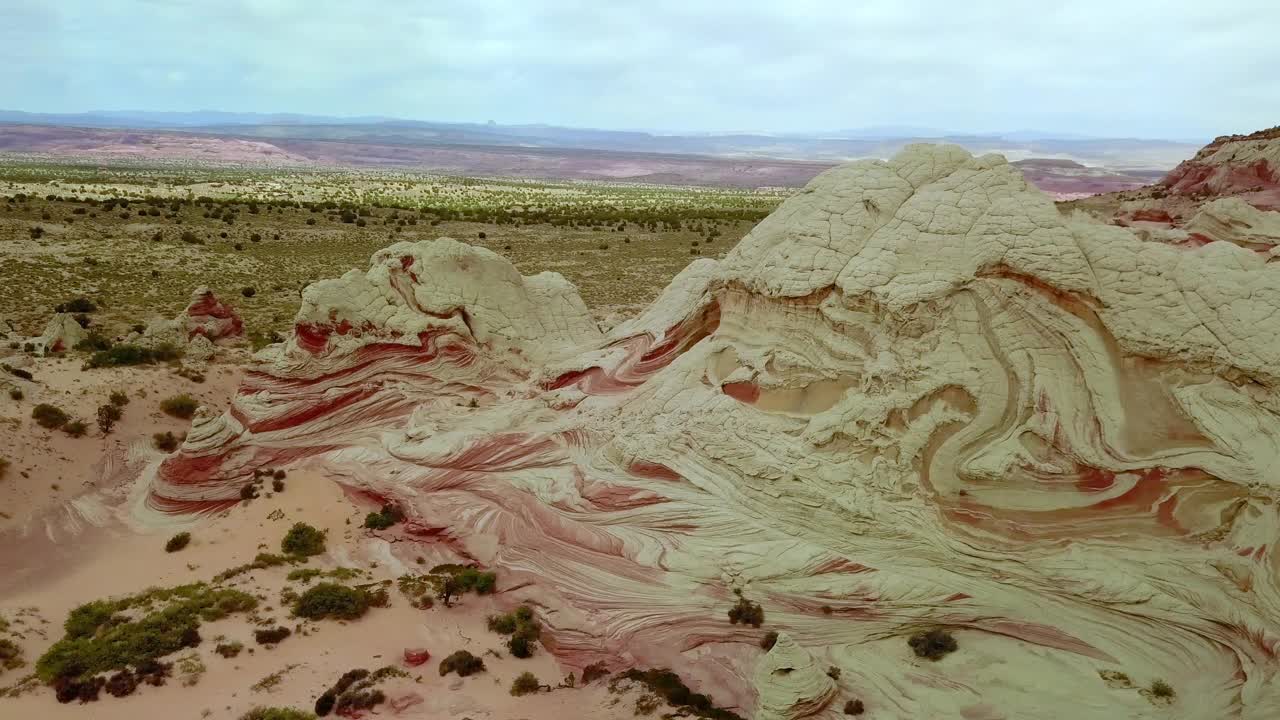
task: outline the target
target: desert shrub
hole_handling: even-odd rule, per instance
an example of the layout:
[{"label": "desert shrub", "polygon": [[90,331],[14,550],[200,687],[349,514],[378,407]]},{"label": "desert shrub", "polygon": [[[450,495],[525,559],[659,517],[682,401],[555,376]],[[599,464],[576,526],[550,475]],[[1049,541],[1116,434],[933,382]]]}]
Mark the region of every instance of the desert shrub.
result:
[{"label": "desert shrub", "polygon": [[272,629],[259,629],[254,632],[255,641],[261,645],[277,644],[285,639],[293,633],[287,628],[279,626]]},{"label": "desert shrub", "polygon": [[87,335],[74,345],[74,349],[78,351],[94,353],[109,350],[113,345],[113,340],[96,328],[89,331]]},{"label": "desert shrub", "polygon": [[96,413],[97,424],[100,430],[104,435],[108,434],[112,431],[114,424],[122,418],[122,409],[117,405],[109,403],[98,407]]},{"label": "desert shrub", "polygon": [[164,549],[168,553],[172,553],[180,551],[187,547],[191,538],[190,533],[186,532],[181,532],[171,537],[167,542]]},{"label": "desert shrub", "polygon": [[93,353],[85,365],[90,369],[106,367],[128,366],[157,363],[176,359],[181,356],[180,351],[172,345],[164,344],[153,347],[145,347],[123,343]]},{"label": "desert shrub", "polygon": [[510,689],[510,694],[514,696],[521,696],[533,693],[538,692],[540,688],[540,683],[536,677],[531,673],[526,671],[519,675],[513,682]]},{"label": "desert shrub", "polygon": [[157,449],[166,452],[171,452],[177,449],[180,443],[180,439],[171,432],[166,430],[166,432],[153,434],[152,439],[153,446]]},{"label": "desert shrub", "polygon": [[115,697],[124,697],[132,694],[136,689],[138,685],[138,680],[131,670],[123,670],[111,676],[107,681],[105,687],[106,691],[111,695]]},{"label": "desert shrub", "polygon": [[334,583],[318,583],[301,594],[293,606],[294,615],[314,620],[329,618],[349,620],[357,619],[366,613],[370,605],[369,593],[363,590]]},{"label": "desert shrub", "polygon": [[323,532],[307,524],[299,522],[293,525],[283,538],[281,544],[281,551],[289,555],[307,557],[317,555],[325,552],[325,536]]},{"label": "desert shrub", "polygon": [[1164,680],[1156,679],[1151,685],[1149,689],[1152,696],[1165,699],[1174,697],[1176,694],[1173,688]]},{"label": "desert shrub", "polygon": [[8,459],[4,458],[0,458],[0,480],[4,479],[5,476],[11,463]]},{"label": "desert shrub", "polygon": [[241,289],[241,294],[246,298],[253,298],[256,294],[256,289],[251,286],[246,286]]},{"label": "desert shrub", "polygon": [[727,710],[715,707],[708,695],[692,692],[676,674],[667,669],[655,669],[645,670],[633,669],[621,674],[618,678],[639,682],[668,703],[681,709],[694,716],[711,720],[744,720],[741,716]]},{"label": "desert shrub", "polygon": [[451,598],[469,591],[479,594],[488,594],[492,592],[496,583],[496,574],[491,572],[485,572],[473,567],[465,567],[457,565],[440,565],[432,569],[431,575],[435,578],[434,582],[437,589],[437,597],[445,603],[446,607],[451,606]]},{"label": "desert shrub", "polygon": [[935,661],[956,650],[958,646],[952,634],[940,628],[914,634],[908,639],[908,643],[913,649],[916,656]]},{"label": "desert shrub", "polygon": [[771,631],[762,638],[760,644],[761,648],[767,651],[772,649],[776,643],[778,638],[778,632]]},{"label": "desert shrub", "polygon": [[109,396],[109,403],[118,407],[125,407],[129,402],[129,396],[124,391],[112,391]]},{"label": "desert shrub", "polygon": [[388,504],[383,506],[379,512],[372,512],[367,515],[364,522],[364,527],[369,529],[380,530],[388,528],[403,521],[405,518],[403,511],[397,506],[393,504]]},{"label": "desert shrub", "polygon": [[99,309],[93,301],[85,297],[81,296],[55,306],[55,312],[62,313],[90,313],[95,312]]},{"label": "desert shrub", "polygon": [[858,715],[862,715],[865,711],[864,703],[860,700],[855,699],[846,702],[843,709],[844,714],[857,716]]},{"label": "desert shrub", "polygon": [[24,369],[18,368],[14,368],[8,365],[4,365],[4,369],[10,374],[21,379],[29,381],[35,380],[32,373]]},{"label": "desert shrub", "polygon": [[164,399],[160,404],[160,408],[164,413],[177,418],[184,419],[190,419],[194,414],[199,405],[197,400],[186,394],[181,394]]},{"label": "desert shrub", "polygon": [[261,242],[262,236],[258,233],[252,233],[250,237],[250,241],[256,243]]},{"label": "desert shrub", "polygon": [[256,707],[240,716],[239,720],[315,720],[316,715],[291,708],[271,707]]},{"label": "desert shrub", "polygon": [[87,433],[88,427],[86,423],[80,420],[73,420],[63,425],[62,430],[71,437],[76,438],[82,437]]},{"label": "desert shrub", "polygon": [[228,659],[237,657],[244,647],[242,643],[237,641],[216,644],[215,652],[224,658]]},{"label": "desert shrub", "polygon": [[283,481],[278,479],[273,479],[272,484],[273,491],[277,493],[283,492],[285,488],[285,485]]},{"label": "desert shrub", "polygon": [[12,400],[16,401],[20,401],[24,399],[25,395],[21,389],[16,387],[9,390],[9,395]]},{"label": "desert shrub", "polygon": [[24,666],[25,662],[22,658],[22,648],[8,639],[0,638],[0,670],[10,670],[19,668]]},{"label": "desert shrub", "polygon": [[443,676],[453,672],[463,677],[484,671],[485,667],[482,659],[465,650],[458,650],[446,657],[439,665],[439,674]]},{"label": "desert shrub", "polygon": [[737,603],[728,611],[728,615],[729,621],[733,624],[748,624],[754,627],[758,627],[764,622],[764,615],[762,607],[757,603],[752,602],[743,597],[739,596]]},{"label": "desert shrub", "polygon": [[64,411],[57,407],[49,404],[41,403],[34,407],[32,413],[32,417],[40,427],[51,430],[64,427],[71,419]]},{"label": "desert shrub", "polygon": [[298,556],[283,556],[267,553],[258,553],[253,562],[234,567],[223,571],[214,576],[214,582],[221,582],[250,571],[294,563],[306,562],[306,558]]},{"label": "desert shrub", "polygon": [[595,680],[605,677],[611,673],[603,662],[598,662],[589,665],[584,668],[582,672],[582,681],[584,685],[589,684]]},{"label": "desert shrub", "polygon": [[535,644],[540,637],[541,628],[539,623],[534,618],[532,609],[527,606],[523,605],[512,612],[504,615],[490,616],[487,622],[489,629],[494,632],[511,636],[508,640],[507,645],[508,649],[515,658],[527,658],[532,656]]},{"label": "desert shrub", "polygon": [[180,236],[181,241],[188,244],[203,244],[203,240],[197,237],[195,233],[191,231],[183,231]]},{"label": "desert shrub", "polygon": [[[201,582],[172,588],[156,588],[124,598],[94,601],[78,607],[70,612],[64,625],[65,636],[49,648],[36,662],[36,676],[43,681],[50,684],[57,680],[81,680],[103,672],[134,667],[139,675],[158,673],[163,666],[156,662],[159,658],[184,648],[197,646],[201,640],[198,630],[202,621],[212,621],[255,608],[258,601],[252,596],[237,590],[211,588]],[[143,612],[133,618],[121,614],[135,607]]]}]

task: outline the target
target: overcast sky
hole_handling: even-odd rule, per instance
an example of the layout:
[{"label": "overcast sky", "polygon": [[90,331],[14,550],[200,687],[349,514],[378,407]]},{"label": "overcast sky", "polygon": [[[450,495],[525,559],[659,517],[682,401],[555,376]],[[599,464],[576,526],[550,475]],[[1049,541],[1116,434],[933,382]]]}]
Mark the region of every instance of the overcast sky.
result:
[{"label": "overcast sky", "polygon": [[645,0],[637,2],[578,0],[0,0],[0,108],[44,112],[100,110],[215,110],[394,116],[417,119],[688,130],[812,131],[880,125],[911,125],[966,131],[1036,129],[1108,136],[1197,138],[1280,125],[1280,0],[812,0]]}]

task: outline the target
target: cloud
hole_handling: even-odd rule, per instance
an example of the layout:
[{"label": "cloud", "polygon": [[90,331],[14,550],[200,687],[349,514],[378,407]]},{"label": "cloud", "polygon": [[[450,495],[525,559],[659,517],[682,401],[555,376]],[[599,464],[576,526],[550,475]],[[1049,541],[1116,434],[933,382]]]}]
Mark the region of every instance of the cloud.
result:
[{"label": "cloud", "polygon": [[392,116],[461,121],[538,122],[584,126],[708,130],[814,130],[908,123],[970,132],[1035,128],[1112,136],[1193,137],[1268,127],[1280,119],[1280,14],[1272,0],[1222,0],[1216,3],[1092,0],[1057,3],[933,0],[655,0],[608,3],[566,0],[328,2],[323,0],[116,0],[107,4],[96,0],[0,0],[0,85],[5,106],[36,111],[219,109]]}]

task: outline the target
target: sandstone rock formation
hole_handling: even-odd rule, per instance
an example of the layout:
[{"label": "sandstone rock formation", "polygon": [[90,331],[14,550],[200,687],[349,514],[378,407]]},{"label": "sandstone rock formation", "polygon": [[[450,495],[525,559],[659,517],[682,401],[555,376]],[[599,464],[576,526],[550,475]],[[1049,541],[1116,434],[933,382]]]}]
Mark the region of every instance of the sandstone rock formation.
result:
[{"label": "sandstone rock formation", "polygon": [[216,351],[216,345],[240,339],[244,336],[242,320],[232,306],[216,298],[212,290],[206,287],[200,287],[193,291],[188,307],[174,319],[157,319],[148,324],[142,333],[131,336],[128,340],[149,346],[165,344],[183,349],[186,359],[193,362],[202,363],[212,358]]},{"label": "sandstone rock formation", "polygon": [[[391,551],[410,567],[417,554],[479,562],[498,570],[504,600],[538,606],[546,645],[567,667],[670,667],[717,703],[756,717],[838,717],[845,697],[858,697],[874,718],[1280,718],[1280,474],[1280,264],[1237,242],[1176,245],[1144,240],[1132,230],[1061,212],[999,156],[972,157],[958,147],[912,146],[888,162],[862,161],[826,171],[754,229],[723,261],[697,260],[640,316],[601,334],[570,284],[552,272],[525,279],[499,255],[450,240],[394,245],[376,253],[369,269],[309,287],[289,341],[264,350],[227,415],[200,414],[182,450],[153,468],[148,507],[166,513],[213,511],[231,505],[253,470],[304,458],[352,490],[396,500],[410,515]],[[906,638],[933,626],[951,630],[960,649],[935,662],[915,657]],[[761,630],[726,621],[736,592],[765,608]],[[1168,705],[1137,688],[1165,680],[1178,694]],[[815,676],[810,668],[838,667],[839,689]],[[769,629],[785,633],[767,655],[758,640]]]},{"label": "sandstone rock formation", "polygon": [[[1085,208],[1118,224],[1153,229],[1184,229],[1208,204],[1229,200],[1233,203],[1216,208],[1215,214],[1238,214],[1242,208],[1251,208],[1252,212],[1280,210],[1280,127],[1248,134],[1219,137],[1203,148],[1192,158],[1180,164],[1157,183],[1134,191],[1107,194],[1085,200],[1082,204]],[[1176,243],[1188,241],[1188,235],[1175,233],[1162,239]],[[1202,244],[1205,240],[1190,238],[1192,244]]]}]

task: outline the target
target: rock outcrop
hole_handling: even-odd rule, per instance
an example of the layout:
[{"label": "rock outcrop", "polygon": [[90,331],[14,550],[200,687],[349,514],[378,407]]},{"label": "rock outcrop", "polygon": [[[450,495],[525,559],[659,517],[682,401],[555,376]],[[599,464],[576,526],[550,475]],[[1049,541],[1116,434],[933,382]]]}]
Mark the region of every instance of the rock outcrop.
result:
[{"label": "rock outcrop", "polygon": [[[878,718],[1059,718],[1224,718],[1280,717],[1280,265],[1253,248],[1270,221],[1251,221],[1250,241],[1170,245],[1117,226],[1062,213],[999,156],[972,157],[958,147],[912,146],[888,162],[862,161],[826,171],[754,229],[723,261],[697,260],[642,315],[601,334],[573,288],[554,272],[524,279],[503,257],[450,240],[394,245],[375,254],[370,269],[309,287],[290,339],[261,352],[228,414],[199,417],[182,450],[154,469],[148,507],[168,513],[212,511],[231,505],[254,470],[301,459],[357,492],[396,500],[410,517],[389,553],[482,563],[497,570],[504,600],[543,607],[544,642],[565,666],[670,667],[719,705],[756,717],[837,717],[848,692]],[[922,627],[949,628],[959,649],[936,662],[916,657],[906,639]],[[1178,694],[1167,706],[1103,679],[1121,671],[1139,686],[1165,680]],[[765,609],[765,629],[728,623],[735,590]],[[840,670],[839,689],[813,674],[814,656]],[[770,653],[758,649],[767,629],[784,633]]]}]

